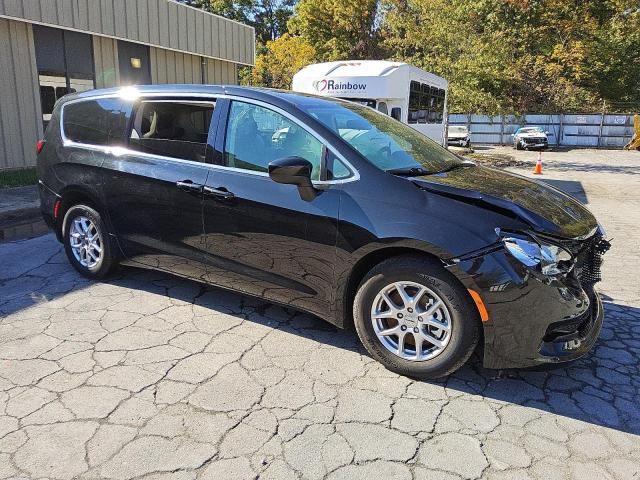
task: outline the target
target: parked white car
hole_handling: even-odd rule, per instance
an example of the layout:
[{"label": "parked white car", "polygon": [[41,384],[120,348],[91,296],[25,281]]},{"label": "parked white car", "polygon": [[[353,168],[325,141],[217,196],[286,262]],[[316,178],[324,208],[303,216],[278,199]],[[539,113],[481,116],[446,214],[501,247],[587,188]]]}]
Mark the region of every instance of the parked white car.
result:
[{"label": "parked white car", "polygon": [[520,150],[535,149],[544,149],[548,148],[548,133],[539,127],[523,127],[516,130],[516,131],[512,136],[514,149]]},{"label": "parked white car", "polygon": [[471,144],[470,138],[470,134],[469,129],[465,126],[449,126],[448,129],[447,144],[450,145],[464,147],[462,146],[469,148]]}]

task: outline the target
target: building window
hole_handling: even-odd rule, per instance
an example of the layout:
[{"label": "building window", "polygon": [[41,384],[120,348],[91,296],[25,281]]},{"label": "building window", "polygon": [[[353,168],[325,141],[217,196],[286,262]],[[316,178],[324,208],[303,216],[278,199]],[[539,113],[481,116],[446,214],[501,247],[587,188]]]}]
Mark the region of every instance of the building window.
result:
[{"label": "building window", "polygon": [[118,47],[119,66],[120,82],[121,85],[139,85],[151,83],[150,60],[150,47],[135,43],[118,40]]},{"label": "building window", "polygon": [[93,50],[92,43],[90,35],[42,26],[34,25],[33,29],[37,68],[38,70],[43,121],[45,128],[51,117],[56,100],[69,93],[85,91],[95,88]]}]

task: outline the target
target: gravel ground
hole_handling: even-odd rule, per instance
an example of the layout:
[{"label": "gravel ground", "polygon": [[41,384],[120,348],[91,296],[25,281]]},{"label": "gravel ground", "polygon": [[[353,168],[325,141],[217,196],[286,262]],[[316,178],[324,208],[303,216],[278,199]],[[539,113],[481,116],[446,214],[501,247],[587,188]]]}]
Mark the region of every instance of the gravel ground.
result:
[{"label": "gravel ground", "polygon": [[[445,382],[418,382],[389,373],[363,353],[353,332],[341,332],[313,317],[155,272],[125,269],[106,283],[89,283],[72,270],[52,235],[0,245],[0,478],[67,479],[77,478],[274,479],[370,479],[536,478],[541,479],[640,479],[640,291],[636,274],[640,261],[640,153],[593,151],[544,153],[545,171],[542,179],[570,191],[586,202],[607,228],[614,241],[606,262],[601,287],[606,303],[606,320],[600,341],[591,355],[571,365],[546,371],[499,372],[482,369],[476,358]],[[510,154],[532,165],[537,153],[487,148],[480,153]]]}]

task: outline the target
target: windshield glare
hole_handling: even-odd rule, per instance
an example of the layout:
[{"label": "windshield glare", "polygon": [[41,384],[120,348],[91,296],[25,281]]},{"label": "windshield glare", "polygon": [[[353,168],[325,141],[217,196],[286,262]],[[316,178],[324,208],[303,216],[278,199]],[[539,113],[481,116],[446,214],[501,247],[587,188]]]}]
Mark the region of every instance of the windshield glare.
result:
[{"label": "windshield glare", "polygon": [[450,127],[449,128],[449,132],[452,133],[467,133],[467,128],[462,126],[452,126]]},{"label": "windshield glare", "polygon": [[523,128],[519,130],[519,133],[542,133],[542,129],[535,127],[529,127],[527,128]]},{"label": "windshield glare", "polygon": [[301,108],[337,134],[375,166],[386,171],[393,170],[416,169],[425,170],[430,174],[454,168],[462,163],[462,160],[416,130],[370,108],[352,103],[331,99],[325,101],[305,104]]}]

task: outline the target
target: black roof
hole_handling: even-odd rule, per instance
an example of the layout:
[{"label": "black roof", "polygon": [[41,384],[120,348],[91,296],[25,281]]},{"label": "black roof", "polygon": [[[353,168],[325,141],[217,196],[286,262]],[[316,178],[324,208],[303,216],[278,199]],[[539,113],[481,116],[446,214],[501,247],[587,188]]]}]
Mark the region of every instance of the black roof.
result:
[{"label": "black roof", "polygon": [[89,98],[97,96],[119,94],[124,88],[132,88],[143,94],[191,94],[198,95],[209,94],[213,95],[222,94],[235,95],[252,99],[264,101],[282,108],[322,103],[335,100],[335,99],[289,91],[258,87],[250,87],[231,85],[174,84],[161,84],[159,85],[138,85],[130,87],[118,87],[106,89],[99,89],[82,92],[65,97],[69,100],[76,98]]}]

